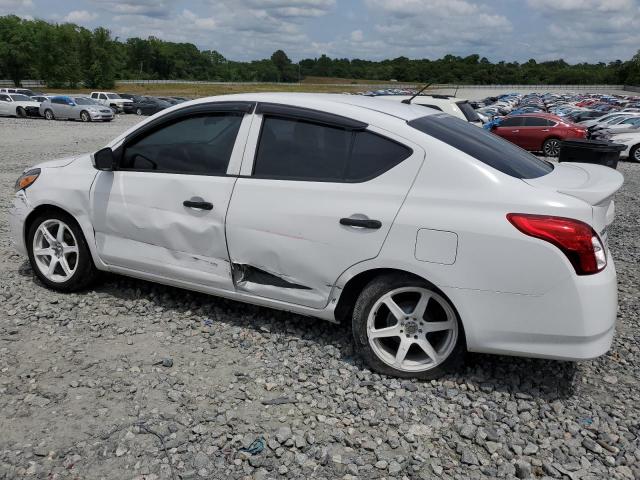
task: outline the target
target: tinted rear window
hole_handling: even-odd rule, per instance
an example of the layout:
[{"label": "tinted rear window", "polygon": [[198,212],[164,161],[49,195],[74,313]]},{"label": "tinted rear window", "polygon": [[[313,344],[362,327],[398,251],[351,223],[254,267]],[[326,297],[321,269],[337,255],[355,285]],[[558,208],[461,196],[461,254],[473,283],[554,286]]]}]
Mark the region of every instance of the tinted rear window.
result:
[{"label": "tinted rear window", "polygon": [[420,131],[454,147],[484,163],[506,174],[516,178],[527,179],[544,176],[553,170],[552,164],[537,157],[509,142],[483,129],[457,118],[440,114],[436,114],[411,120],[408,124]]}]

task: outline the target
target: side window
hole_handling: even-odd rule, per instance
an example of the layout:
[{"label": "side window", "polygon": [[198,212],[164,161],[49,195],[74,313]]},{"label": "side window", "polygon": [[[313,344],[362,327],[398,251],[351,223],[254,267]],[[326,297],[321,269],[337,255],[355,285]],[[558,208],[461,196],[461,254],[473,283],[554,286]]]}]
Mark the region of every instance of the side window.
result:
[{"label": "side window", "polygon": [[97,93],[92,93],[91,96],[91,98],[98,98],[98,97]]},{"label": "side window", "polygon": [[160,128],[126,146],[120,166],[123,169],[164,172],[170,173],[216,175],[225,175],[242,119],[242,115],[226,113],[215,113],[184,118]]},{"label": "side window", "polygon": [[544,127],[548,126],[547,119],[542,118],[538,117],[525,117],[524,120],[524,126],[527,127]]},{"label": "side window", "polygon": [[253,175],[261,177],[318,181],[347,182],[363,181],[383,173],[410,156],[412,151],[406,147],[368,131],[356,131],[294,119],[275,118],[266,116],[263,121],[261,136],[255,158]]},{"label": "side window", "polygon": [[524,117],[514,117],[510,118],[506,118],[497,126],[502,127],[511,127],[522,126]]},{"label": "side window", "polygon": [[3,101],[8,102],[9,100],[9,99],[8,95],[0,95],[0,101]]},{"label": "side window", "polygon": [[405,146],[383,137],[367,131],[360,131],[355,133],[355,136],[346,177],[347,181],[360,181],[375,177],[389,170],[407,158],[412,155],[412,150]]},{"label": "side window", "polygon": [[66,103],[64,99],[61,97],[56,97],[52,99],[51,102],[55,104],[64,104]]},{"label": "side window", "polygon": [[546,126],[554,126],[558,123],[555,121],[550,119],[546,119]]},{"label": "side window", "polygon": [[107,96],[104,94],[100,94],[99,97],[101,99],[107,99]]}]

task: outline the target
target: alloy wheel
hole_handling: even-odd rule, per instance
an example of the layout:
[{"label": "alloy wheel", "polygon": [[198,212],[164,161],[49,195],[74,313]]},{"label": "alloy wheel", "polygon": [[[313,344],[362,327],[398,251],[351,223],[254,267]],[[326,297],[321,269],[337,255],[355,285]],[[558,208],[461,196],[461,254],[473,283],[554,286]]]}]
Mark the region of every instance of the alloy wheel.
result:
[{"label": "alloy wheel", "polygon": [[89,122],[90,118],[88,113],[86,112],[82,112],[81,115],[81,120],[84,122]]},{"label": "alloy wheel", "polygon": [[371,309],[367,321],[367,336],[371,348],[379,359],[395,369],[406,372],[422,372],[436,367],[445,361],[455,348],[459,332],[456,315],[448,301],[435,292],[421,287],[403,287],[392,290],[378,299]]},{"label": "alloy wheel", "polygon": [[137,110],[136,108],[136,115],[140,116],[142,115],[142,111],[139,107]]},{"label": "alloy wheel", "polygon": [[633,157],[636,162],[640,162],[640,147],[637,147],[634,152]]},{"label": "alloy wheel", "polygon": [[33,238],[33,256],[36,266],[47,279],[53,282],[60,283],[68,281],[74,274],[78,265],[78,258],[79,252],[77,239],[68,225],[62,221],[57,219],[43,221],[38,228]]},{"label": "alloy wheel", "polygon": [[53,117],[53,112],[50,110],[46,110],[45,113],[45,118],[48,120],[53,120],[54,116]]},{"label": "alloy wheel", "polygon": [[548,156],[553,157],[557,157],[559,153],[560,149],[560,143],[557,139],[552,139],[545,142],[544,149],[544,153]]}]

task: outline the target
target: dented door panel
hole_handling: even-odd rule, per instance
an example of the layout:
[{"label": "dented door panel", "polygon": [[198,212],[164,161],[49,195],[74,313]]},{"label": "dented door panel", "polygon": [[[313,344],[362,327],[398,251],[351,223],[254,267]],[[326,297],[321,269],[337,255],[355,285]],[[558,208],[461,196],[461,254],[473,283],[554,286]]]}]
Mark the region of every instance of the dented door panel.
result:
[{"label": "dented door panel", "polygon": [[[236,288],[240,291],[314,308],[324,308],[328,303],[331,289],[340,274],[354,264],[377,256],[396,215],[424,159],[424,150],[402,139],[398,139],[412,148],[414,153],[400,164],[378,177],[363,183],[343,183],[247,178],[239,178],[234,189],[227,217],[227,238]],[[383,224],[378,230],[341,225],[339,220],[345,217],[377,219]],[[268,275],[260,281],[252,281],[251,276],[245,274],[248,267],[266,272],[291,285],[276,281],[269,285]],[[244,156],[252,161],[254,151],[248,151]]]},{"label": "dented door panel", "polygon": [[[225,288],[233,288],[224,231],[224,218],[236,177],[224,177],[126,171],[99,172],[94,184],[91,197],[93,222],[98,252],[106,264],[125,267],[184,280]],[[209,201],[214,207],[210,210],[193,209],[182,205],[185,200]]]}]

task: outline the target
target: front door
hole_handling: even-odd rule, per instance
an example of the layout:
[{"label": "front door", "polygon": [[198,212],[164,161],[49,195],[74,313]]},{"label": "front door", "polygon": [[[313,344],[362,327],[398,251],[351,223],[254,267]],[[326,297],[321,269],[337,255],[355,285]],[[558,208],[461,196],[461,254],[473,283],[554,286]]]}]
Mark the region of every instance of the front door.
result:
[{"label": "front door", "polygon": [[0,94],[0,115],[11,115],[15,114],[15,111],[12,111],[12,103],[10,98],[9,95],[5,94]]},{"label": "front door", "polygon": [[109,265],[218,288],[231,289],[232,285],[224,229],[224,219],[236,177],[228,174],[229,165],[239,164],[250,119],[241,113],[217,112],[193,115],[171,120],[168,124],[125,142],[121,147],[120,162],[116,171],[99,173],[92,189],[92,213],[98,252],[102,260]]},{"label": "front door", "polygon": [[251,294],[320,309],[327,305],[332,287],[340,275],[352,265],[377,256],[396,215],[424,159],[424,150],[406,140],[381,132],[370,126],[367,130],[354,130],[349,126],[341,127],[338,120],[330,125],[314,120],[304,120],[304,112],[294,118],[271,116],[265,108],[263,115],[256,115],[247,145],[257,145],[246,149],[241,174],[234,190],[227,217],[227,236],[236,289]]}]

